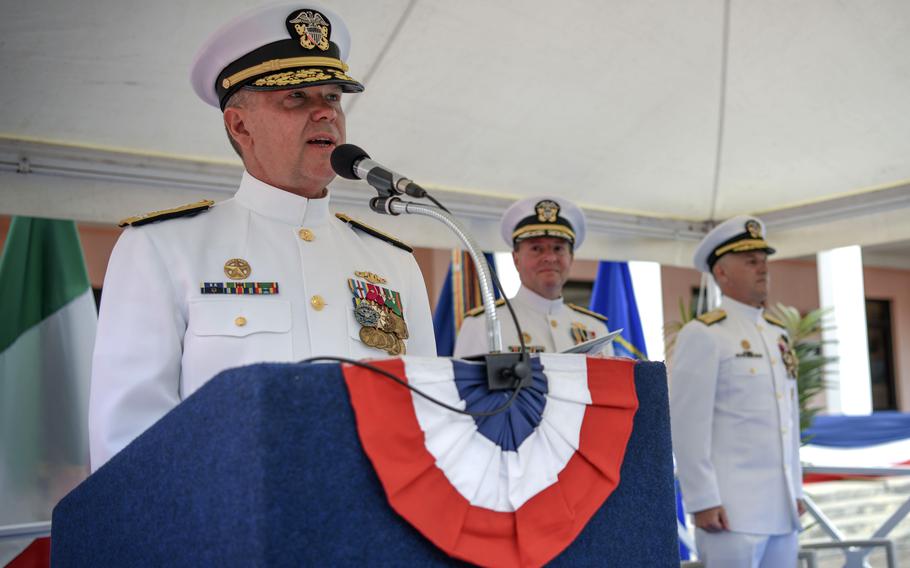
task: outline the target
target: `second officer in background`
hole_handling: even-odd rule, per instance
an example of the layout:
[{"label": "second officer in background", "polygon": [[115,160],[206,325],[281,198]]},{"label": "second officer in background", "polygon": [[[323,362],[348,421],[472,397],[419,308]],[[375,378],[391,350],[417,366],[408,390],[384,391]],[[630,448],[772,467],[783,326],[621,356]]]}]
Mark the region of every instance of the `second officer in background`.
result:
[{"label": "second officer in background", "polygon": [[[563,300],[563,288],[568,278],[576,249],[582,245],[585,237],[585,219],[582,211],[572,202],[562,198],[542,196],[522,199],[508,208],[502,216],[500,228],[503,239],[513,249],[512,256],[521,281],[521,288],[510,300],[521,327],[526,348],[531,352],[559,352],[585,341],[607,335],[606,317]],[[462,357],[485,353],[488,349],[484,311],[481,307],[468,312],[457,337],[453,356]],[[517,352],[520,348],[518,334],[508,310],[504,308],[497,311],[502,328],[503,350]],[[612,355],[612,346],[608,345],[602,352]]]}]

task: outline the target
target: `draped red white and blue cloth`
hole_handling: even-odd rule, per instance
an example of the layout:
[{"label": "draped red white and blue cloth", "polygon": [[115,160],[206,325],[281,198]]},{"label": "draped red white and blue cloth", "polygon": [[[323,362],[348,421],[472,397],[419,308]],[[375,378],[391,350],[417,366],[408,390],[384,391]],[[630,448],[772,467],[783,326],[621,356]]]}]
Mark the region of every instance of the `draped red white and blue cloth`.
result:
[{"label": "draped red white and blue cloth", "polygon": [[[893,411],[880,411],[872,414],[859,416],[827,415],[815,417],[812,426],[803,433],[810,440],[800,450],[800,458],[805,463],[816,466],[851,467],[888,467],[900,465],[910,465],[910,414]],[[839,479],[844,476],[808,474],[803,477],[806,482],[812,482]]]},{"label": "draped red white and blue cloth", "polygon": [[[355,415],[359,437],[393,509],[438,547],[451,556],[481,565],[508,566],[540,566],[565,550],[619,484],[619,475],[638,404],[634,380],[634,360],[590,358],[581,355],[541,354],[532,358],[533,385],[522,390],[508,410],[494,416],[478,418],[449,411],[359,366],[342,366]],[[504,405],[512,391],[488,391],[484,364],[451,359],[405,357],[372,363],[400,377],[427,394],[454,407],[475,412],[491,411]]]}]

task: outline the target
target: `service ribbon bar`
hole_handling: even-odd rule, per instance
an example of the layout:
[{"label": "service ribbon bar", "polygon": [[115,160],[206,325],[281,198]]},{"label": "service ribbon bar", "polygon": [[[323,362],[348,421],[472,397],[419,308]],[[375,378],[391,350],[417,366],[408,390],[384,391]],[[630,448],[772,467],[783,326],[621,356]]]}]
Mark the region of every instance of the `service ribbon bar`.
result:
[{"label": "service ribbon bar", "polygon": [[271,295],[278,294],[278,282],[203,282],[201,289],[201,294],[221,294],[244,295]]}]

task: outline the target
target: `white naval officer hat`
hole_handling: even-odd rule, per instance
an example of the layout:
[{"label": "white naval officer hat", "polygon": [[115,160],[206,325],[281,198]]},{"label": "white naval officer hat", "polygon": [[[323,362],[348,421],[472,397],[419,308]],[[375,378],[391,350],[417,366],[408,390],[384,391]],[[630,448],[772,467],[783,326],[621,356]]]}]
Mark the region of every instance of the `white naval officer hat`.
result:
[{"label": "white naval officer hat", "polygon": [[363,92],[364,86],[346,74],[349,66],[345,63],[350,49],[350,35],[344,21],[335,13],[318,5],[304,1],[275,3],[255,8],[235,18],[222,26],[210,36],[197,53],[191,69],[191,82],[196,93],[204,102],[223,109],[230,96],[243,87],[255,90],[279,90],[327,84],[339,84],[344,92]]},{"label": "white naval officer hat", "polygon": [[567,199],[548,196],[536,196],[520,200],[511,205],[504,213],[501,220],[501,234],[505,242],[513,248],[524,239],[538,237],[553,237],[565,239],[571,244],[574,250],[581,246],[585,237],[585,218],[580,208]]},{"label": "white naval officer hat", "polygon": [[711,273],[713,266],[722,255],[733,253],[738,253],[759,250],[763,251],[770,255],[774,253],[775,249],[769,246],[764,237],[765,233],[763,221],[754,216],[740,215],[732,218],[718,225],[705,236],[696,249],[693,261],[696,269],[702,272]]}]

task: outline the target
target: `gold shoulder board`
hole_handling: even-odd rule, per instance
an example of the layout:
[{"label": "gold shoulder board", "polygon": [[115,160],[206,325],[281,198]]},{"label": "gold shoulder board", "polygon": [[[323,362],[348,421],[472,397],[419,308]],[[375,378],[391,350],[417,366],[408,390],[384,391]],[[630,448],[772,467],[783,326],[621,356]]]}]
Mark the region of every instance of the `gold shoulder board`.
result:
[{"label": "gold shoulder board", "polygon": [[[485,312],[485,308],[482,304],[466,312],[465,315],[467,317],[474,317],[482,314]],[[495,301],[495,306],[498,307],[505,305],[505,300],[500,299]]]},{"label": "gold shoulder board", "polygon": [[568,307],[576,311],[590,316],[605,322],[609,320],[607,317],[603,315],[585,308],[572,303],[565,303]]},{"label": "gold shoulder board", "polygon": [[380,239],[408,252],[412,253],[414,249],[401,241],[389,235],[369,226],[342,213],[336,213],[335,216],[342,221],[346,223],[353,228],[356,228],[370,235]]},{"label": "gold shoulder board", "polygon": [[158,211],[155,211],[140,215],[126,218],[118,222],[119,227],[131,226],[135,227],[154,222],[181,217],[192,216],[208,210],[216,203],[210,199],[184,205],[175,208]]},{"label": "gold shoulder board", "polygon": [[763,318],[768,322],[783,329],[787,329],[785,324],[780,320],[773,316],[767,313],[763,313]]},{"label": "gold shoulder board", "polygon": [[696,318],[699,321],[704,324],[709,326],[719,322],[726,318],[727,315],[725,311],[721,309],[715,309],[700,316]]}]

